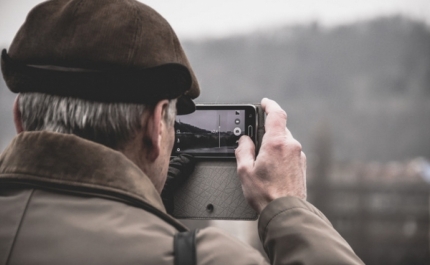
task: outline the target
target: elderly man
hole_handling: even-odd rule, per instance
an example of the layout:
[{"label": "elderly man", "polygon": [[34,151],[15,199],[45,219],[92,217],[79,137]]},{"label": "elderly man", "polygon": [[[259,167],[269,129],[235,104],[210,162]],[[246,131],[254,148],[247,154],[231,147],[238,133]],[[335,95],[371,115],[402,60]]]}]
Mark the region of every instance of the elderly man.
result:
[{"label": "elderly man", "polygon": [[[0,157],[0,264],[266,264],[265,259],[255,250],[219,230],[209,228],[200,230],[196,236],[191,260],[177,258],[191,255],[174,248],[174,236],[188,229],[166,212],[160,194],[165,184],[174,137],[173,125],[176,114],[191,113],[195,108],[191,99],[199,95],[198,83],[175,34],[167,22],[151,8],[133,0],[52,0],[40,4],[31,11],[7,52],[2,52],[2,71],[9,89],[19,94],[15,102],[13,112],[18,135]],[[272,264],[361,264],[360,260],[322,214],[306,201],[306,161],[300,145],[286,128],[286,113],[273,101],[263,98],[262,105],[267,114],[265,134],[259,156],[255,158],[254,143],[247,137],[242,137],[236,152],[238,171],[246,198],[260,215],[259,226],[260,237]]]}]

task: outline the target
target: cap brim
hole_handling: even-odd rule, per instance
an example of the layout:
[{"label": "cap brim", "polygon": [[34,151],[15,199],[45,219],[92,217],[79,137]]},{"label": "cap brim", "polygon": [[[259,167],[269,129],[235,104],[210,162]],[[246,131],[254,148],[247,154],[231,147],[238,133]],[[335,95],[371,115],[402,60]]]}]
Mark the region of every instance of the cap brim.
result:
[{"label": "cap brim", "polygon": [[179,97],[177,101],[177,115],[182,115],[189,114],[194,112],[196,108],[195,104],[191,98],[186,95],[183,95]]},{"label": "cap brim", "polygon": [[[112,68],[100,70],[48,65],[29,65],[10,58],[5,50],[3,49],[1,59],[2,72],[9,89],[15,93],[37,92],[61,96],[74,97],[94,101],[110,103],[114,102],[144,104],[153,104],[163,99],[172,99],[180,97],[189,91],[192,86],[192,77],[187,67],[177,63],[170,63],[144,69]],[[197,93],[192,93],[187,97],[178,101],[178,113],[186,114],[194,111],[195,105],[189,97]]]}]

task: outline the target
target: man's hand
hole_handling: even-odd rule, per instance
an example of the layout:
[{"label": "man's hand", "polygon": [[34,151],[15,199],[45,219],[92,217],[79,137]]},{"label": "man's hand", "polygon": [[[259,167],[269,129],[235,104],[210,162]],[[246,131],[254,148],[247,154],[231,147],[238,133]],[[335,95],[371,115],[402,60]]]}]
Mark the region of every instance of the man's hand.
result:
[{"label": "man's hand", "polygon": [[294,196],[302,199],[306,199],[306,158],[302,150],[301,145],[292,135],[286,126],[287,120],[287,115],[283,109],[274,101],[264,98],[261,104],[266,113],[265,132],[257,159],[255,156],[255,146],[251,139],[247,136],[242,136],[239,141],[239,145],[235,153],[237,159],[238,171],[245,197],[252,207],[259,213],[272,201],[278,198],[286,196]]},{"label": "man's hand", "polygon": [[182,154],[170,160],[167,179],[161,194],[162,201],[166,209],[167,213],[172,214],[174,209],[174,205],[173,196],[178,187],[185,182],[187,178],[191,175],[194,170],[195,166],[195,159],[192,155],[186,154]]}]

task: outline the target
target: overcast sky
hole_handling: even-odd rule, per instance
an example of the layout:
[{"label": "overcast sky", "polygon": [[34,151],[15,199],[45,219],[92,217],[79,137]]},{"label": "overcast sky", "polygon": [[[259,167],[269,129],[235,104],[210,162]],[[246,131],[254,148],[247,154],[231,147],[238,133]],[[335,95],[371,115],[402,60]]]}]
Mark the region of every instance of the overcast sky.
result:
[{"label": "overcast sky", "polygon": [[[247,32],[268,27],[299,23],[306,23],[317,21],[326,26],[332,26],[375,17],[396,14],[402,14],[425,21],[430,25],[430,0],[363,0],[359,1],[341,0],[231,0],[148,0],[143,2],[154,8],[168,20],[177,33],[180,39],[211,37],[220,37],[241,32]],[[0,43],[6,44],[10,42],[24,20],[26,15],[31,8],[42,1],[38,0],[0,0]]]}]

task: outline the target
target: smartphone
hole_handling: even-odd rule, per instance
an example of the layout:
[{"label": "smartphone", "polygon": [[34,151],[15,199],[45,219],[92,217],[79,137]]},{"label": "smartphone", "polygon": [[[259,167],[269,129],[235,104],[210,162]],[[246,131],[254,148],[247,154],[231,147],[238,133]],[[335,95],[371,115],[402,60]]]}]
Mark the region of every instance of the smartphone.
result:
[{"label": "smartphone", "polygon": [[172,152],[172,157],[184,153],[188,153],[200,158],[234,158],[239,138],[243,135],[248,135],[254,142],[257,146],[258,113],[256,105],[248,104],[197,104],[195,112],[185,115],[177,115],[175,123],[175,143]]}]

